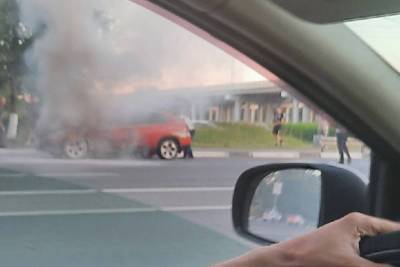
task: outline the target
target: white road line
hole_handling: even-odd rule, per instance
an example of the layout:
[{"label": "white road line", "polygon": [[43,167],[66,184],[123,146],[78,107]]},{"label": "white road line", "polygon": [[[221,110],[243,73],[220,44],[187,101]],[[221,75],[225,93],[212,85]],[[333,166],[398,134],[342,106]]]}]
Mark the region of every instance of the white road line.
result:
[{"label": "white road line", "polygon": [[262,151],[264,152],[252,152],[250,153],[253,158],[264,158],[285,159],[300,158],[300,153],[298,152],[266,152]]},{"label": "white road line", "polygon": [[[338,152],[322,152],[321,154],[321,158],[324,159],[339,159],[339,155]],[[352,152],[351,155],[353,159],[361,159],[363,158],[363,154],[359,152]]]},{"label": "white road line", "polygon": [[139,160],[123,160],[119,159],[117,160],[113,159],[107,160],[92,159],[78,160],[58,159],[40,158],[34,158],[23,157],[19,158],[5,158],[0,160],[0,166],[7,166],[11,164],[37,165],[45,164],[46,165],[53,165],[60,164],[65,165],[69,165],[100,166],[125,166],[130,167],[128,166],[139,167],[153,166],[155,167],[162,166],[162,162],[152,161],[154,162],[149,161]]},{"label": "white road line", "polygon": [[8,173],[10,174],[4,173],[0,173],[0,178],[16,178],[28,176],[30,174],[24,173]]},{"label": "white road line", "polygon": [[16,211],[4,212],[0,212],[0,217],[7,217],[28,216],[35,216],[58,215],[68,215],[101,214],[125,213],[151,212],[158,211],[154,208],[121,208],[119,209],[93,209],[71,210],[48,210],[26,211]]},{"label": "white road line", "polygon": [[62,189],[60,190],[34,190],[14,191],[0,191],[0,196],[8,196],[29,195],[62,195],[87,194],[97,193],[100,191],[93,189],[79,189],[73,190],[65,189],[67,190]]},{"label": "white road line", "polygon": [[21,173],[1,174],[0,172],[0,178],[5,178],[7,177],[14,178],[22,177],[31,176],[54,177],[78,178],[97,177],[113,177],[120,176],[120,174],[119,173],[109,172],[56,172],[52,173],[48,172],[49,173],[36,173],[32,174],[26,173]]},{"label": "white road line", "polygon": [[0,191],[0,196],[7,196],[30,195],[65,195],[72,194],[70,195],[79,194],[107,193],[164,193],[187,192],[230,192],[235,189],[232,187],[169,187],[167,188],[117,188],[95,189],[70,189],[48,190],[31,190],[9,191]]},{"label": "white road line", "polygon": [[71,173],[67,172],[63,173],[58,172],[56,173],[39,173],[35,174],[35,176],[52,177],[59,177],[74,178],[78,178],[97,177],[113,177],[120,176],[120,174],[119,173],[107,172],[79,172]]},{"label": "white road line", "polygon": [[168,187],[166,188],[118,188],[102,189],[101,192],[110,193],[154,193],[175,192],[214,192],[229,191],[233,191],[235,187]]},{"label": "white road line", "polygon": [[230,210],[231,208],[230,204],[225,206],[185,206],[165,207],[161,207],[158,209],[162,211],[173,212],[184,212],[189,211],[187,212],[194,211],[201,211],[220,210]]},{"label": "white road line", "polygon": [[195,158],[225,158],[229,157],[229,153],[221,151],[194,151],[193,153]]},{"label": "white road line", "polygon": [[128,213],[143,213],[164,211],[165,212],[188,212],[197,211],[220,210],[230,210],[232,206],[165,206],[167,207],[154,208],[150,207],[136,208],[129,208],[107,209],[92,209],[70,210],[49,210],[27,211],[20,211],[0,212],[0,217],[9,217],[32,216],[40,216],[63,215],[82,215],[105,214]]},{"label": "white road line", "polygon": [[2,148],[4,149],[0,149],[0,155],[3,156],[7,156],[22,155],[27,156],[25,155],[43,156],[49,156],[47,153],[39,151],[32,149],[6,149]]}]

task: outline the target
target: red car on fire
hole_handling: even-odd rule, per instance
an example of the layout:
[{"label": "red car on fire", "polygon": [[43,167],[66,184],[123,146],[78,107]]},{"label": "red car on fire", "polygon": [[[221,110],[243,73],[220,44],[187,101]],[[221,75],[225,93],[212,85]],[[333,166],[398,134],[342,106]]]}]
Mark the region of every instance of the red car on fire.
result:
[{"label": "red car on fire", "polygon": [[143,157],[151,157],[156,154],[162,159],[171,160],[176,158],[180,153],[185,151],[190,146],[192,142],[188,127],[183,119],[164,113],[153,113],[145,116],[139,116],[128,121],[116,123],[111,127],[103,127],[92,129],[87,129],[84,127],[73,128],[65,127],[53,127],[54,129],[47,129],[37,135],[39,149],[45,150],[58,156],[63,156],[72,159],[79,159],[86,158],[90,156],[96,157],[100,157],[111,154],[116,154],[133,155]]}]

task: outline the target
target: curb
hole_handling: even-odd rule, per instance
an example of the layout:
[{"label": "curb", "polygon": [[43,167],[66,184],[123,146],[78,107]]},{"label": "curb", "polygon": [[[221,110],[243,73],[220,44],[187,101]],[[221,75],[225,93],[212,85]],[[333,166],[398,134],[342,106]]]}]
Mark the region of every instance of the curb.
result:
[{"label": "curb", "polygon": [[[337,152],[320,152],[306,151],[302,152],[294,151],[235,151],[211,151],[202,150],[198,151],[194,150],[194,157],[197,158],[242,158],[265,159],[314,159],[318,158],[323,159],[333,159],[338,160],[339,156]],[[353,159],[360,159],[367,158],[370,154],[364,154],[360,152],[352,152],[351,154]]]}]

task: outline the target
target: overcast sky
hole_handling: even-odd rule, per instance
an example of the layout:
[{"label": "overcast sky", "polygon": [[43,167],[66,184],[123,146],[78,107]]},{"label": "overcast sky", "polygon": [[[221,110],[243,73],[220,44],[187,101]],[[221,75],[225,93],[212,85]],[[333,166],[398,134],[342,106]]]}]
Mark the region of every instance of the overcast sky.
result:
[{"label": "overcast sky", "polygon": [[[262,76],[223,51],[194,34],[157,14],[127,0],[122,1],[113,1],[108,12],[110,17],[116,19],[114,31],[119,35],[117,46],[122,53],[130,50],[136,52],[130,53],[132,60],[141,65],[150,72],[143,74],[144,82],[161,89],[165,88],[186,87],[202,85],[236,83],[249,81],[264,80]],[[147,63],[152,64],[150,69]],[[102,1],[111,2],[106,0]]]},{"label": "overcast sky", "polygon": [[375,50],[382,56],[391,64],[398,70],[400,70],[400,16],[399,15],[395,16],[391,16],[380,18],[376,18],[357,21],[347,23],[348,26],[354,31]]},{"label": "overcast sky", "polygon": [[[121,23],[132,24],[132,31],[121,28],[129,35],[140,34],[141,30],[146,32],[147,39],[138,43],[138,47],[146,47],[146,42],[151,43],[154,36],[162,37],[158,43],[145,49],[146,53],[152,54],[165,60],[164,64],[160,65],[161,74],[155,82],[156,86],[162,88],[212,84],[234,83],[259,80],[264,79],[261,75],[201,38],[165,19],[139,6],[123,0],[120,7],[114,6],[114,12],[122,18]],[[370,19],[347,23],[354,31],[398,70],[400,70],[400,16],[392,16],[388,17]],[[146,28],[134,26],[138,21],[145,23]]]},{"label": "overcast sky", "polygon": [[[99,10],[101,14],[101,20],[106,23],[108,29],[100,39],[96,36],[86,36],[82,30],[81,39],[87,39],[93,48],[99,50],[92,56],[104,59],[99,61],[105,68],[104,73],[109,73],[115,87],[121,91],[127,91],[137,88],[144,88],[149,87],[161,89],[202,86],[206,85],[234,83],[263,80],[264,78],[253,70],[218,48],[178,25],[128,0],[87,0],[85,6],[89,10]],[[388,18],[370,19],[347,24],[398,69],[400,69],[400,55],[398,51],[400,43],[400,16],[395,16]],[[68,5],[64,3],[64,7],[47,0],[20,0],[24,5],[27,19],[40,19],[47,13],[52,13],[62,15],[59,20],[61,25],[72,16],[78,18],[77,23],[70,25],[66,29],[80,32],[79,15],[76,11],[68,12]],[[82,24],[87,18],[86,13],[81,12]],[[36,10],[38,6],[47,6],[48,9]]]}]

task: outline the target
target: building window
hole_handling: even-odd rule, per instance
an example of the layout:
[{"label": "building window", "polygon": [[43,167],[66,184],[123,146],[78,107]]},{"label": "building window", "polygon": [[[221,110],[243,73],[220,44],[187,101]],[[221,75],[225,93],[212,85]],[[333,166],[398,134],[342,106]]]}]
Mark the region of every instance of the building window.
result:
[{"label": "building window", "polygon": [[226,107],[226,122],[230,122],[232,119],[232,111],[231,107],[227,106],[229,107]]},{"label": "building window", "polygon": [[209,111],[209,120],[212,121],[218,121],[218,108],[211,108]]},{"label": "building window", "polygon": [[217,114],[216,110],[213,110],[212,113],[212,121],[217,121]]},{"label": "building window", "polygon": [[270,109],[268,108],[269,107],[265,108],[265,110],[263,118],[263,122],[269,123],[268,122],[268,118],[270,118],[270,113],[269,115]]},{"label": "building window", "polygon": [[240,112],[240,121],[244,121],[245,119],[245,108],[242,108]]},{"label": "building window", "polygon": [[259,121],[259,117],[260,113],[258,108],[254,110],[254,122],[258,122]]},{"label": "building window", "polygon": [[303,122],[303,108],[299,108],[299,109],[298,113],[299,111],[298,115],[299,113],[298,118],[298,122]]}]

